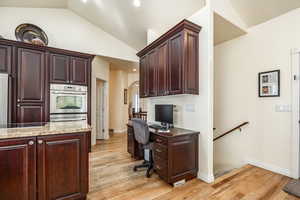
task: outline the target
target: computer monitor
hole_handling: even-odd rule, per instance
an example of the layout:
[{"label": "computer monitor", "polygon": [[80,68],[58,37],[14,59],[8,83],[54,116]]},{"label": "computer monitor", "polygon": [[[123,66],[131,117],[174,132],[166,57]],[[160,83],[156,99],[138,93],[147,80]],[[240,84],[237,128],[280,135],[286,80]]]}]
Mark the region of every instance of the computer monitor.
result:
[{"label": "computer monitor", "polygon": [[175,106],[171,105],[155,105],[155,121],[160,122],[163,124],[173,124],[173,107]]}]

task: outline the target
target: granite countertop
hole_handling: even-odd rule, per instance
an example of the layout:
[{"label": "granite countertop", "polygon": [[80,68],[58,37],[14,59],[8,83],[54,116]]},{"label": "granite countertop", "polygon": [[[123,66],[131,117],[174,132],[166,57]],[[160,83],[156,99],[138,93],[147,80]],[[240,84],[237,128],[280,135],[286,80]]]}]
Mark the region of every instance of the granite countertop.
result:
[{"label": "granite countertop", "polygon": [[42,136],[60,134],[74,133],[81,132],[87,132],[91,131],[91,126],[87,124],[88,123],[84,121],[80,121],[78,122],[51,122],[43,124],[39,126],[15,127],[17,128],[0,128],[0,139],[18,138],[23,137],[27,137]]}]

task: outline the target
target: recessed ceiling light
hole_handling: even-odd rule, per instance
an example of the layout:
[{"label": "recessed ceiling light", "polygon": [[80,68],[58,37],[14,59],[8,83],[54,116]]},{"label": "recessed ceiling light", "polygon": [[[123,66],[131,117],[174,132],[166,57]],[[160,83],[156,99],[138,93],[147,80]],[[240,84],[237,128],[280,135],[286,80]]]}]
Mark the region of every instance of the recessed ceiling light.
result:
[{"label": "recessed ceiling light", "polygon": [[87,0],[82,0],[83,3],[87,3]]},{"label": "recessed ceiling light", "polygon": [[141,5],[141,1],[139,0],[133,0],[133,5],[136,7],[140,7]]},{"label": "recessed ceiling light", "polygon": [[136,72],[138,70],[134,68],[133,71],[134,72]]}]

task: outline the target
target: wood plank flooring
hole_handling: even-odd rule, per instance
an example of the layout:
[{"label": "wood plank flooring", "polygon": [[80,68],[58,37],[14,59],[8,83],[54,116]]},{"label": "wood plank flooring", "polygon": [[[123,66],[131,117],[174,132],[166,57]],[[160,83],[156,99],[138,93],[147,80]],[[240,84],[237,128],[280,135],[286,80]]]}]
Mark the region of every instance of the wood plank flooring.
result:
[{"label": "wood plank flooring", "polygon": [[174,188],[160,180],[158,176],[154,173],[150,179],[145,177],[145,171],[135,172],[132,169],[134,165],[141,163],[141,161],[134,161],[127,152],[127,141],[126,134],[115,134],[109,141],[98,141],[96,146],[94,146],[90,155],[90,192],[87,199],[90,200],[294,200],[299,199],[285,193],[281,189],[290,179],[284,176],[276,174],[266,170],[249,165],[218,178],[214,183],[208,184],[197,179],[192,180],[188,182],[182,187]]}]

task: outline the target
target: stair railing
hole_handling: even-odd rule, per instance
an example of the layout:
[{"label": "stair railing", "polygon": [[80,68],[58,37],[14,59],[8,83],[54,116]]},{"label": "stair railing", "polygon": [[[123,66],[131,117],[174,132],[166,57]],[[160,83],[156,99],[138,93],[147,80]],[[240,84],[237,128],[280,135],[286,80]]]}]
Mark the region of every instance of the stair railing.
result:
[{"label": "stair railing", "polygon": [[249,124],[249,122],[245,122],[228,131],[213,139],[213,141],[215,141],[233,132],[234,132],[234,131],[239,129],[241,132],[241,128]]}]

